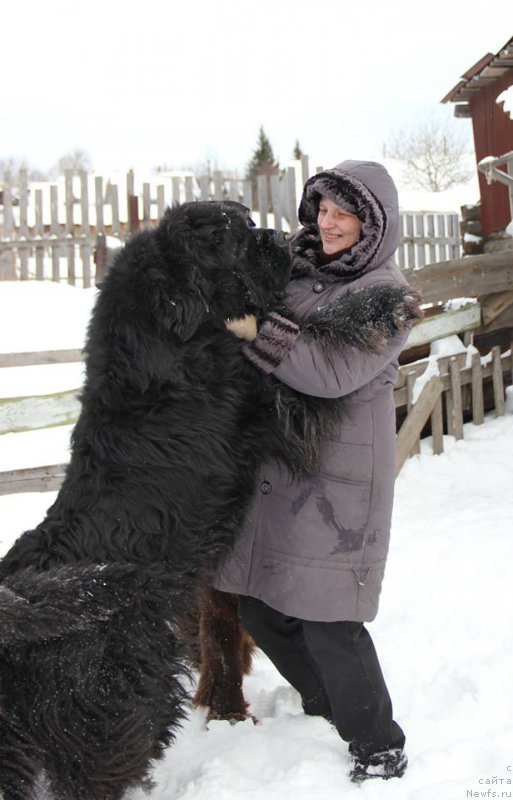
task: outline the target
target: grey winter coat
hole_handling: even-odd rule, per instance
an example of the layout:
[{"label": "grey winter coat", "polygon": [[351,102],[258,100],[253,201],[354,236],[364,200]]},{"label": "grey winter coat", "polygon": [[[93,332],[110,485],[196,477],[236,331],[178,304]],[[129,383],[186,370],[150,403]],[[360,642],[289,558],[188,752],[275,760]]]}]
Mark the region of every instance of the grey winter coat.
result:
[{"label": "grey winter coat", "polygon": [[[300,328],[272,314],[262,324],[256,339],[246,349],[246,355],[259,367],[300,392],[326,398],[345,397],[344,414],[338,430],[322,448],[319,473],[294,482],[279,463],[266,463],[259,476],[257,489],[240,537],[219,571],[213,584],[220,590],[256,597],[288,616],[317,621],[370,621],[376,616],[389,543],[394,484],[395,446],[395,412],[392,390],[398,374],[397,358],[408,334],[397,335],[377,354],[368,354],[351,347],[327,354],[314,342],[302,338]],[[299,212],[303,227],[292,239],[293,271],[285,303],[302,320],[320,306],[331,303],[348,291],[381,283],[405,284],[393,257],[398,241],[399,220],[397,194],[393,181],[382,165],[371,162],[347,161],[307,181]],[[360,242],[326,264],[317,261],[321,248],[316,220],[319,201],[323,194],[362,219]]]}]

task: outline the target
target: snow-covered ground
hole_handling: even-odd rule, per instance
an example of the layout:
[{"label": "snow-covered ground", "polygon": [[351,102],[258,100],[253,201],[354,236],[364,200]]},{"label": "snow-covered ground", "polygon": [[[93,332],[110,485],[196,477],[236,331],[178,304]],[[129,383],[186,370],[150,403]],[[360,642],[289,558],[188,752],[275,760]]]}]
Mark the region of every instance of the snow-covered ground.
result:
[{"label": "snow-covered ground", "polygon": [[[434,457],[424,441],[422,454],[407,461],[397,481],[392,542],[380,613],[370,626],[394,702],[396,717],[407,733],[410,767],[403,779],[354,787],[347,779],[349,764],[347,748],[327,722],[303,716],[298,697],[261,654],[244,687],[258,724],[214,722],[206,728],[201,712],[193,711],[163,761],[156,766],[154,800],[284,800],[292,795],[297,800],[364,800],[463,800],[469,797],[513,797],[513,638],[511,633],[513,613],[513,415],[497,419],[490,418],[481,426],[466,425],[464,441],[445,440],[445,454]],[[80,347],[94,292],[35,283],[14,286],[0,283],[0,352]],[[0,436],[0,470],[63,461],[67,452],[70,427]],[[22,530],[37,523],[55,497],[54,493],[0,496],[0,553],[6,550]],[[53,367],[0,369],[0,396],[50,392],[67,381],[52,374]],[[76,387],[76,375],[70,375],[64,388]],[[146,795],[136,792],[130,800],[142,800]]]}]

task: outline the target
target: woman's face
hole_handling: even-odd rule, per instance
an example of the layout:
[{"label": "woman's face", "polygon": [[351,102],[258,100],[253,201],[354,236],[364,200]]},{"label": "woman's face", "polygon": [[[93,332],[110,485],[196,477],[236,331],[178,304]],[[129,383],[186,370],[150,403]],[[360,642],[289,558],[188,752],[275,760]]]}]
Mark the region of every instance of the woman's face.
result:
[{"label": "woman's face", "polygon": [[355,244],[359,238],[362,223],[355,215],[345,210],[326,197],[321,197],[317,219],[323,250],[326,255],[332,255]]}]

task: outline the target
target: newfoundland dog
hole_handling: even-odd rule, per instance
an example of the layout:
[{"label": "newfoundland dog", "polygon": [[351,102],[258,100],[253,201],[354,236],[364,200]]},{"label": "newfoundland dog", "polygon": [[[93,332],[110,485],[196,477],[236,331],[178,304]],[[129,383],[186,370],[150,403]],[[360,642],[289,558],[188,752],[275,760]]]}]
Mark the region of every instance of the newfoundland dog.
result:
[{"label": "newfoundland dog", "polygon": [[[183,679],[187,667],[178,629],[203,582],[235,537],[253,489],[255,473],[262,459],[282,458],[294,472],[313,464],[316,440],[340,411],[340,404],[279,394],[279,405],[287,410],[285,426],[275,410],[274,385],[242,356],[242,342],[225,329],[225,320],[253,313],[259,316],[279,307],[289,274],[289,250],[279,233],[253,227],[246,208],[236,203],[195,202],[169,208],[157,228],[136,234],[119,253],[101,288],[88,331],[82,410],[72,436],[71,459],[62,488],[44,520],[33,530],[23,533],[0,563],[0,790],[4,800],[32,800],[39,785],[54,800],[120,800],[128,788],[151,786],[151,762],[161,757],[183,717],[186,698]],[[352,316],[369,314],[365,293],[309,323],[307,335],[353,342]],[[375,349],[413,316],[411,299],[403,288],[390,291],[377,336],[362,333],[361,347]]]}]

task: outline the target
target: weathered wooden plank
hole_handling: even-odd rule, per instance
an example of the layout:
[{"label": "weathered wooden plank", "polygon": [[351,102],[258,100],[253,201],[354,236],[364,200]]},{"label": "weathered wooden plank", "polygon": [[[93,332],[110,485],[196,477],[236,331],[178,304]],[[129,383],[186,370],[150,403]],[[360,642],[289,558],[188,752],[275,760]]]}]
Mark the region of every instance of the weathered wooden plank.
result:
[{"label": "weathered wooden plank", "polygon": [[111,229],[113,236],[121,236],[121,230],[119,208],[119,190],[117,184],[111,184],[109,194],[109,200],[111,207],[112,222]]},{"label": "weathered wooden plank", "polygon": [[238,202],[240,201],[239,190],[238,185],[238,181],[236,178],[232,178],[227,181],[228,189],[228,198],[233,201]]},{"label": "weathered wooden plank", "polygon": [[413,268],[415,265],[415,256],[414,233],[414,218],[413,214],[405,214],[406,229],[407,247],[407,254],[408,268]]},{"label": "weathered wooden plank", "polygon": [[405,274],[407,279],[410,284],[421,291],[425,303],[444,301],[460,297],[479,297],[487,294],[511,290],[513,283],[513,249],[490,254],[467,256],[463,258],[426,265],[422,270],[408,270]]},{"label": "weathered wooden plank", "polygon": [[185,198],[186,202],[192,202],[194,199],[193,181],[192,176],[188,175],[189,176],[185,176]]},{"label": "weathered wooden plank", "polygon": [[260,216],[260,227],[267,228],[268,226],[268,200],[267,177],[266,175],[257,175],[257,186],[258,208]]},{"label": "weathered wooden plank", "polygon": [[452,241],[449,245],[449,252],[450,258],[459,258],[461,254],[461,244],[459,228],[459,219],[458,214],[449,214],[449,234],[452,240]]},{"label": "weathered wooden plank", "polygon": [[90,245],[84,245],[80,247],[80,253],[82,265],[82,278],[83,288],[90,288],[92,281],[91,274],[92,276],[91,263],[92,254]]},{"label": "weathered wooden plank", "polygon": [[414,326],[410,333],[404,349],[429,343],[448,336],[461,333],[465,331],[478,329],[481,325],[481,305],[477,303],[468,307],[452,311],[447,311],[432,317],[425,319]]},{"label": "weathered wooden plank", "polygon": [[67,465],[65,464],[58,464],[39,467],[0,472],[0,495],[4,495],[25,492],[31,492],[54,491],[58,489],[63,482]]},{"label": "weathered wooden plank", "polygon": [[[81,209],[80,234],[83,236],[93,236],[90,223],[89,204],[89,198],[88,175],[84,170],[79,171],[80,183],[80,203]],[[83,288],[90,288],[91,284],[91,247],[87,245],[80,246],[80,255],[82,266],[82,284]]]},{"label": "weathered wooden plank", "polygon": [[[70,238],[64,235],[60,235],[53,238],[45,238],[43,244],[46,246],[55,244],[62,245],[70,245]],[[73,241],[76,246],[89,245],[94,244],[96,238],[94,235],[88,236],[83,236],[78,234],[73,237]],[[18,248],[23,247],[33,247],[41,244],[41,239],[32,236],[21,242],[20,240],[15,240],[14,243]],[[13,243],[11,242],[0,242],[0,251],[11,248]]]},{"label": "weathered wooden plank", "polygon": [[223,174],[219,171],[214,171],[213,175],[214,189],[214,199],[218,201],[223,200]]},{"label": "weathered wooden plank", "polygon": [[5,171],[3,177],[3,198],[2,202],[3,206],[3,238],[13,238],[14,228],[13,206],[12,199],[12,177],[10,171]]},{"label": "weathered wooden plank", "polygon": [[[126,197],[127,219],[127,225],[129,233],[134,233],[138,228],[139,224],[138,203],[138,199],[135,194],[135,179],[134,172],[132,169],[127,172],[126,179]],[[136,201],[134,204],[134,197]]]},{"label": "weathered wooden plank", "polygon": [[50,235],[51,247],[50,245],[52,264],[52,281],[60,282],[60,257],[61,249],[57,241],[60,232],[59,217],[58,194],[58,186],[53,184],[50,188]]},{"label": "weathered wooden plank", "polygon": [[[28,178],[27,169],[20,170],[19,177],[19,191],[20,195],[19,200],[19,235],[21,240],[27,240],[29,234],[28,225]],[[28,265],[30,253],[30,248],[20,245],[18,250],[20,262],[20,280],[27,280],[29,277],[29,270]]]},{"label": "weathered wooden plank", "polygon": [[43,237],[44,233],[43,220],[43,193],[41,189],[37,189],[35,192],[35,223],[34,232],[38,243],[35,248],[36,270],[36,280],[44,280],[44,248]]},{"label": "weathered wooden plank", "polygon": [[445,216],[442,214],[438,214],[437,217],[438,228],[439,246],[439,258],[443,260],[447,258],[447,248],[444,240],[446,239],[446,231]]},{"label": "weathered wooden plank", "polygon": [[480,302],[482,310],[483,325],[488,325],[500,315],[506,309],[513,305],[513,290],[491,294],[480,298]]},{"label": "weathered wooden plank", "polygon": [[494,398],[496,416],[503,416],[505,412],[504,385],[502,371],[500,347],[498,346],[494,346],[491,351],[492,359],[492,374]]},{"label": "weathered wooden plank", "polygon": [[[14,221],[12,203],[11,174],[5,171],[3,181],[3,210],[2,219],[3,225],[0,229],[0,234],[7,240],[13,239],[14,229]],[[0,252],[0,280],[14,280],[16,276],[15,267],[15,253],[10,244],[6,249]]]},{"label": "weathered wooden plank", "polygon": [[73,240],[72,242],[74,231],[74,219],[73,210],[74,206],[73,183],[73,174],[71,170],[65,170],[65,208],[66,212],[65,231],[70,240],[67,249],[67,283],[71,285],[76,285],[75,254],[75,248]]},{"label": "weathered wooden plank", "polygon": [[69,391],[56,393],[51,395],[46,395],[31,397],[0,399],[0,434],[11,432],[18,432],[59,425],[75,423],[82,407],[78,398],[78,389]]},{"label": "weathered wooden plank", "polygon": [[426,262],[425,255],[425,248],[424,239],[425,235],[424,228],[424,215],[418,213],[415,217],[415,239],[418,240],[416,246],[415,265],[418,269],[424,266]]},{"label": "weathered wooden plank", "polygon": [[146,182],[143,185],[143,196],[142,200],[143,222],[143,227],[148,229],[151,225],[151,202],[150,187],[150,183]]},{"label": "weathered wooden plank", "polygon": [[280,179],[278,175],[274,174],[270,176],[271,198],[273,210],[274,222],[274,228],[281,231],[283,229],[281,200],[280,191]]},{"label": "weathered wooden plank", "polygon": [[431,422],[432,444],[433,454],[436,455],[443,453],[443,418],[442,395],[440,395],[435,402],[431,417]]},{"label": "weathered wooden plank", "polygon": [[435,237],[435,219],[434,214],[428,214],[426,223],[427,231],[427,237],[431,240],[428,246],[429,256],[430,262],[436,262],[437,258],[436,250]]},{"label": "weathered wooden plank", "polygon": [[210,197],[210,179],[208,175],[203,175],[199,177],[200,194],[201,200],[209,201]]},{"label": "weathered wooden plank", "polygon": [[309,155],[301,155],[301,166],[302,184],[304,185],[310,176],[310,172]]},{"label": "weathered wooden plank", "polygon": [[105,234],[104,202],[103,199],[103,178],[100,176],[96,176],[94,181],[95,191],[95,202],[96,224],[96,234]]},{"label": "weathered wooden plank", "polygon": [[288,207],[288,216],[291,232],[297,229],[298,225],[296,191],[296,171],[294,167],[287,167],[287,185]]},{"label": "weathered wooden plank", "polygon": [[[413,393],[416,380],[417,376],[415,371],[409,371],[406,376],[407,405],[407,414],[411,413],[411,410],[413,406]],[[413,444],[410,451],[410,455],[420,454],[420,436]]]},{"label": "weathered wooden plank", "polygon": [[252,195],[251,180],[245,180],[242,182],[243,190],[243,203],[247,208],[252,209]]},{"label": "weathered wooden plank", "polygon": [[463,413],[460,370],[457,362],[455,358],[451,358],[449,364],[450,391],[449,392],[451,400],[451,414],[447,421],[448,427],[448,432],[453,435],[458,440],[463,439]]},{"label": "weathered wooden plank", "polygon": [[404,421],[396,437],[396,475],[398,474],[408,456],[414,443],[419,436],[423,428],[434,408],[436,401],[440,397],[443,387],[442,381],[438,376],[434,376],[425,384],[420,395],[412,409]]},{"label": "weathered wooden plank", "polygon": [[61,363],[74,363],[83,360],[83,351],[76,349],[62,349],[64,350],[41,351],[10,353],[0,353],[0,367],[34,366],[39,365]]},{"label": "weathered wooden plank", "polygon": [[479,425],[484,422],[484,402],[482,376],[481,358],[479,353],[474,353],[472,357],[471,372],[472,404],[472,415],[474,424]]},{"label": "weathered wooden plank", "polygon": [[157,186],[157,217],[159,221],[164,214],[166,206],[165,197],[165,187],[162,183]]}]

